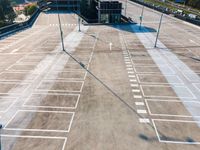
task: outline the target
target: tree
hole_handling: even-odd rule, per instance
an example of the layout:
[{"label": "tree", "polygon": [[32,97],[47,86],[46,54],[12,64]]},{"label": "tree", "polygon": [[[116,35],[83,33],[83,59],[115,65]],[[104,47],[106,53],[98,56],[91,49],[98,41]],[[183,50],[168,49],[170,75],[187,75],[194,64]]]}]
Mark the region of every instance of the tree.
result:
[{"label": "tree", "polygon": [[190,6],[192,6],[192,7],[200,9],[200,0],[188,0],[187,4]]},{"label": "tree", "polygon": [[31,4],[33,5],[30,5],[26,7],[25,7],[24,11],[25,15],[30,15],[31,16],[37,9],[37,5],[35,4]]},{"label": "tree", "polygon": [[3,9],[1,5],[0,8],[0,21],[4,20],[5,18],[3,11]]},{"label": "tree", "polygon": [[4,21],[5,22],[12,23],[16,16],[16,15],[11,5],[11,2],[8,0],[1,0],[0,3],[0,7],[1,5],[0,10],[0,15],[1,13],[0,18],[0,19]]}]

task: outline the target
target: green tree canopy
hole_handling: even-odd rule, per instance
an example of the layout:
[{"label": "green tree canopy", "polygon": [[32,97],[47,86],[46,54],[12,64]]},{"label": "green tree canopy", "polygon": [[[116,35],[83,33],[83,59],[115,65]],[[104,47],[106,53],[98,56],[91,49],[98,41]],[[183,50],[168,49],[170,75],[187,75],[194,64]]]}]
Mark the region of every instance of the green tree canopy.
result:
[{"label": "green tree canopy", "polygon": [[196,8],[200,9],[200,0],[188,0],[187,4],[195,8]]},{"label": "green tree canopy", "polygon": [[11,5],[11,2],[8,0],[0,0],[0,20],[4,22],[12,23],[16,16],[16,15]]},{"label": "green tree canopy", "polygon": [[25,11],[25,15],[30,15],[30,16],[36,11],[37,7],[37,5],[35,4],[31,4],[33,5],[30,5],[24,8],[26,9],[23,11]]}]

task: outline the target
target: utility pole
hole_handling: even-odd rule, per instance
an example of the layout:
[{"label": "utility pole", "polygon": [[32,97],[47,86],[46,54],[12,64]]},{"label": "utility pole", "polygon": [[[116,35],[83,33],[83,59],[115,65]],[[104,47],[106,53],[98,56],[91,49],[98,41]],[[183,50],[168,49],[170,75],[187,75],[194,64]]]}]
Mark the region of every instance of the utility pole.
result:
[{"label": "utility pole", "polygon": [[143,5],[142,10],[140,17],[140,24],[139,29],[141,29],[141,27],[143,19],[144,10],[144,6]]},{"label": "utility pole", "polygon": [[3,126],[0,124],[0,150],[2,150],[2,145],[1,134],[2,132],[1,131]]},{"label": "utility pole", "polygon": [[81,32],[81,26],[80,28],[81,24],[81,19],[80,15],[81,15],[80,7],[80,3],[79,2],[79,7],[77,4],[77,8],[78,14],[77,12],[78,16],[78,23],[79,27],[78,31]]},{"label": "utility pole", "polygon": [[155,43],[154,48],[158,47],[157,46],[157,42],[159,35],[162,21],[163,15],[163,14],[162,12],[160,19],[159,25],[158,29]]},{"label": "utility pole", "polygon": [[58,16],[59,26],[61,39],[62,47],[63,52],[65,50],[64,47],[63,34],[62,28],[61,25],[61,21],[58,7],[58,0],[56,0],[57,10]]},{"label": "utility pole", "polygon": [[79,32],[81,32],[80,23],[81,25],[81,20],[80,16],[78,16],[78,20],[79,28]]},{"label": "utility pole", "polygon": [[126,18],[127,6],[128,0],[126,0],[125,5],[125,16]]}]

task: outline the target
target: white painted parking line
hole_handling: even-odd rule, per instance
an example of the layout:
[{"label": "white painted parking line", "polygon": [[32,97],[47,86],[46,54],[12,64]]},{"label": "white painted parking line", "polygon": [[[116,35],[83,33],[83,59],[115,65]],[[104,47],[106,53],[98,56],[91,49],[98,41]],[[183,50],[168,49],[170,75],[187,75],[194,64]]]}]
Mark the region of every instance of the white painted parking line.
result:
[{"label": "white painted parking line", "polygon": [[128,74],[134,74],[134,72],[132,71],[128,71]]},{"label": "white painted parking line", "polygon": [[133,70],[133,68],[127,68],[127,70]]},{"label": "white painted parking line", "polygon": [[140,106],[144,106],[144,102],[135,102],[135,105]]},{"label": "white painted parking line", "polygon": [[139,114],[146,114],[148,112],[146,110],[142,110],[138,109],[137,112]]},{"label": "white painted parking line", "polygon": [[[34,93],[29,96],[24,103],[23,106],[27,107],[44,108],[51,108],[68,109],[76,109],[78,105],[80,97],[80,94],[69,94],[51,93]],[[53,103],[53,101],[58,101],[59,96],[61,98],[58,103]],[[73,98],[74,96],[74,100]]]},{"label": "white painted parking line", "polygon": [[132,92],[137,93],[141,92],[140,91],[139,89],[132,89]]},{"label": "white painted parking line", "polygon": [[140,95],[134,95],[134,99],[135,98],[139,99],[143,97]]},{"label": "white painted parking line", "polygon": [[124,62],[127,64],[131,64],[131,62]]},{"label": "white painted parking line", "polygon": [[137,76],[133,75],[128,75],[129,78],[135,78]]},{"label": "white painted parking line", "polygon": [[140,118],[139,121],[141,123],[150,123],[150,120],[146,118]]},{"label": "white painted parking line", "polygon": [[125,60],[125,62],[130,62],[130,60]]},{"label": "white painted parking line", "polygon": [[127,68],[132,67],[132,65],[126,65]]},{"label": "white painted parking line", "polygon": [[139,85],[137,84],[131,84],[131,87],[139,87]]},{"label": "white painted parking line", "polygon": [[131,79],[131,82],[137,82],[137,80],[135,79]]},{"label": "white painted parking line", "polygon": [[129,59],[128,55],[123,55],[124,57],[124,59]]},{"label": "white painted parking line", "polygon": [[[69,132],[71,128],[72,123],[74,118],[75,113],[74,112],[58,111],[49,111],[33,110],[18,110],[7,123],[4,127],[3,129],[6,130],[27,131],[45,132]],[[19,113],[24,113],[22,112],[27,113],[25,112],[30,113],[44,113],[42,114],[49,113],[55,114],[57,115],[62,114],[69,115],[68,117],[70,118],[68,127],[64,129],[59,129],[61,128],[55,129],[39,129],[33,128],[27,129],[26,126],[24,126],[24,124],[21,124],[23,127],[20,128],[20,123],[15,127],[12,127],[13,126],[9,127],[13,120],[13,124],[14,123],[16,118],[18,114],[20,114],[19,116],[23,115]],[[24,119],[24,123],[26,122],[27,124],[26,119]],[[13,125],[15,126],[15,124]]]},{"label": "white painted parking line", "polygon": [[[165,143],[178,144],[190,144],[188,145],[196,144],[200,144],[200,143],[199,139],[195,140],[193,140],[193,142],[185,140],[185,138],[181,140],[181,139],[171,138],[165,139],[167,138],[162,139],[162,135],[160,135],[160,130],[158,125],[155,125],[160,122],[160,123],[165,124],[161,122],[166,122],[167,129],[171,128],[171,127],[176,125],[177,126],[182,126],[186,125],[186,127],[189,127],[189,125],[192,127],[194,127],[194,124],[200,124],[200,122],[198,121],[193,121],[181,120],[177,120],[161,119],[152,119],[152,123],[154,127],[156,134],[158,138],[159,142]],[[189,131],[192,137],[191,131],[195,131],[191,129],[185,130],[188,132],[183,132],[185,131],[183,130],[185,129],[180,129],[178,128],[176,129],[179,134],[182,130],[182,132],[181,136],[184,137],[188,136],[183,134],[187,134],[188,133]],[[169,136],[171,137],[173,133],[168,132]],[[191,139],[193,138],[191,137],[190,137]],[[198,133],[198,130],[197,131]]]}]

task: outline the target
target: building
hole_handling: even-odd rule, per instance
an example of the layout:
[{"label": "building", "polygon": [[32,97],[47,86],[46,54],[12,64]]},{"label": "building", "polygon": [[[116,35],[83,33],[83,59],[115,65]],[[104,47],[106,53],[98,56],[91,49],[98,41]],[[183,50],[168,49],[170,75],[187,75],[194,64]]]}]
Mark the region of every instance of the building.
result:
[{"label": "building", "polygon": [[39,8],[50,8],[52,10],[57,10],[57,8],[62,11],[62,10],[69,11],[79,12],[80,10],[80,0],[41,0],[37,2],[39,3],[37,4],[41,7]]},{"label": "building", "polygon": [[120,23],[121,21],[122,5],[123,4],[118,1],[114,1],[102,0],[98,0],[97,3],[98,7],[97,5],[98,17],[98,22],[101,23]]},{"label": "building", "polygon": [[60,11],[64,10],[67,11],[71,11],[79,13],[81,13],[81,16],[85,18],[88,22],[97,23],[119,23],[121,22],[122,14],[121,16],[122,10],[122,3],[118,2],[120,1],[104,0],[86,0],[81,3],[81,0],[41,0],[37,2],[39,3],[38,4],[42,10],[47,8],[53,10],[57,10],[57,6]]}]

